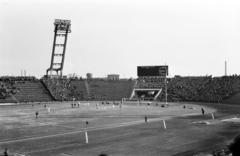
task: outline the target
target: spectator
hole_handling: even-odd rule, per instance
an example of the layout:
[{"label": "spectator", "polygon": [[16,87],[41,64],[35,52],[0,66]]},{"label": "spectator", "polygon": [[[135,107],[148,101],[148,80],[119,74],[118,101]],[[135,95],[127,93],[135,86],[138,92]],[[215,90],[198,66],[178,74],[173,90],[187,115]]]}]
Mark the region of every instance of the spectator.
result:
[{"label": "spectator", "polygon": [[205,112],[203,108],[201,108],[202,114],[203,116]]},{"label": "spectator", "polygon": [[9,150],[5,149],[4,154],[4,156],[8,156],[8,151]]},{"label": "spectator", "polygon": [[240,135],[237,136],[233,139],[231,140],[227,146],[232,154],[232,156],[240,156]]}]

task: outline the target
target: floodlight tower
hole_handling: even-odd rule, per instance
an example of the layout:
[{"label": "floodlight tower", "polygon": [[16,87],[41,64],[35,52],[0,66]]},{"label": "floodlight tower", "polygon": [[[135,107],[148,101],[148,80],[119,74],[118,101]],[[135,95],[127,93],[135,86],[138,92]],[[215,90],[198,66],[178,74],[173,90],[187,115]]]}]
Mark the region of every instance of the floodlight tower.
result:
[{"label": "floodlight tower", "polygon": [[161,66],[159,70],[160,77],[161,76],[165,77],[164,78],[165,88],[165,104],[168,105],[167,98],[168,94],[167,93],[167,85],[168,81],[167,83],[168,69],[168,67],[165,63],[165,66]]},{"label": "floodlight tower", "polygon": [[[55,19],[54,24],[55,27],[54,32],[54,37],[53,44],[52,55],[50,67],[47,69],[46,74],[47,75],[48,75],[48,71],[50,71],[50,75],[52,78],[52,71],[56,71],[58,76],[58,72],[60,71],[60,77],[62,77],[62,72],[64,65],[65,54],[66,50],[67,40],[68,33],[71,33],[71,21],[69,20]],[[56,43],[56,38],[59,37],[63,37],[64,39],[64,43],[62,44]],[[55,53],[55,47],[62,47],[63,49],[62,53]],[[57,57],[61,57],[61,62],[54,62],[54,58]]]}]

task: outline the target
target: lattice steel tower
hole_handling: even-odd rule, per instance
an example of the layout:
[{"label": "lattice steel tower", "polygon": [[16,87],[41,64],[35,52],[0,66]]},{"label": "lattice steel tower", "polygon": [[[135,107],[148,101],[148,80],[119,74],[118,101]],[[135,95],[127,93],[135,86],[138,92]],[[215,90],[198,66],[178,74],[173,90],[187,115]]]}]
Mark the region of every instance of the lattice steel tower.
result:
[{"label": "lattice steel tower", "polygon": [[[56,71],[58,76],[58,72],[60,71],[60,75],[62,78],[62,71],[64,66],[64,62],[66,49],[68,33],[71,33],[71,22],[72,21],[68,20],[55,19],[54,26],[55,26],[54,33],[53,47],[52,51],[52,55],[50,67],[47,69],[46,74],[47,76],[49,71],[50,71],[50,75],[52,78],[52,71]],[[57,43],[56,42],[57,37],[63,37],[64,39],[64,43],[61,44]],[[62,52],[55,53],[55,47],[58,47],[63,48],[62,51]],[[58,59],[55,57],[60,57],[61,62],[54,62]]]}]

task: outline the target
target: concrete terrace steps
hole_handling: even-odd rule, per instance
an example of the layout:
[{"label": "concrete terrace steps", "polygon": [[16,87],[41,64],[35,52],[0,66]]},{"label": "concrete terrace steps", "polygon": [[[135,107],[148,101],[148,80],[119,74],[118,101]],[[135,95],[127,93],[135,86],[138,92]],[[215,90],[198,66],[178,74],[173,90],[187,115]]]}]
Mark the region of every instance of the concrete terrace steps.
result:
[{"label": "concrete terrace steps", "polygon": [[13,96],[19,101],[23,100],[32,101],[52,101],[52,99],[48,93],[45,89],[40,82],[37,82],[25,81],[25,83],[16,83],[15,86],[21,90]]},{"label": "concrete terrace steps", "polygon": [[0,103],[15,103],[17,101],[15,100],[11,97],[6,97],[6,99],[0,99]]},{"label": "concrete terrace steps", "polygon": [[89,96],[87,90],[86,86],[86,82],[81,80],[73,80],[75,81],[71,81],[71,84],[76,86],[78,88],[76,88],[78,92],[82,92],[84,97],[88,97]]},{"label": "concrete terrace steps", "polygon": [[135,84],[135,81],[90,81],[88,84],[90,92],[90,96],[91,95],[95,96],[96,99],[101,100],[120,100],[125,97],[126,98],[130,98],[131,95]]}]

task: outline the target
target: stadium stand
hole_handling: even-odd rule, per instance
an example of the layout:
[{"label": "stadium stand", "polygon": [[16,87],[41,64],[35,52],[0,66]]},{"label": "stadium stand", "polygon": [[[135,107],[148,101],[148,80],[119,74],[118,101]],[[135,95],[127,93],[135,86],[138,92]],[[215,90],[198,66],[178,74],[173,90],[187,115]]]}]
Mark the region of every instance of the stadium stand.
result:
[{"label": "stadium stand", "polygon": [[44,83],[47,87],[53,96],[56,100],[74,100],[72,99],[79,100],[119,100],[125,97],[129,98],[133,90],[135,83],[135,81],[129,80],[115,80],[93,79],[60,79],[55,78],[51,79],[47,79],[43,80]]},{"label": "stadium stand", "polygon": [[[168,100],[171,101],[186,101],[207,102],[221,102],[225,100],[238,93],[239,93],[240,85],[240,76],[234,75],[233,76],[229,76],[217,77],[212,78],[212,76],[196,77],[177,77],[170,79],[168,79],[167,89],[168,95]],[[166,95],[162,94],[159,97],[160,102],[165,100],[165,96]],[[165,85],[163,88],[164,88],[165,91]]]},{"label": "stadium stand", "polygon": [[[124,97],[126,98],[130,98],[134,88],[136,89],[159,88],[163,89],[157,100],[165,102],[165,79],[156,77],[140,77],[136,80],[128,79],[121,79],[117,80],[107,79],[78,79],[68,78],[61,79],[57,78],[37,79],[34,77],[12,77],[6,76],[4,77],[0,77],[0,103],[28,102],[47,101],[51,101],[56,100],[60,101],[67,100],[84,100],[88,99],[95,100],[119,100]],[[215,77],[210,76],[188,77],[183,77],[179,76],[172,78],[167,78],[167,86],[168,102],[181,101],[210,102],[214,102],[239,103],[240,95],[240,76],[235,75],[231,76]],[[133,98],[139,98],[134,95]]]},{"label": "stadium stand", "polygon": [[0,102],[3,103],[23,102],[31,102],[48,101],[52,101],[52,99],[49,95],[49,94],[46,90],[42,85],[39,80],[34,77],[11,77],[5,76],[7,77],[0,77],[1,89],[0,90],[1,95]]},{"label": "stadium stand", "polygon": [[54,97],[54,100],[62,101],[65,100],[71,100],[72,97],[71,90],[73,87],[71,84],[70,80],[66,79],[63,79],[54,78],[50,79],[44,79],[43,81],[46,86],[50,92],[53,97]]},{"label": "stadium stand", "polygon": [[86,88],[86,83],[84,79],[71,79],[64,78],[66,79],[55,78],[51,78],[53,79],[43,79],[43,82],[48,89],[50,93],[54,98],[55,100],[62,101],[79,100],[83,100],[88,98],[88,96]]},{"label": "stadium stand", "polygon": [[0,103],[13,103],[18,101],[13,97],[13,93],[15,93],[14,89],[13,91],[11,90],[13,88],[11,86],[11,89],[8,87],[9,84],[8,83],[6,84],[2,82],[0,82]]},{"label": "stadium stand", "polygon": [[76,88],[77,95],[75,95],[76,100],[80,100],[87,99],[90,97],[90,93],[88,93],[87,88],[87,81],[83,80],[84,79],[81,79],[77,80],[72,80],[72,84],[77,87]]},{"label": "stadium stand", "polygon": [[153,77],[141,77],[137,79],[137,83],[135,87],[136,88],[162,88],[164,85],[165,78]]},{"label": "stadium stand", "polygon": [[224,100],[224,103],[231,104],[239,104],[240,102],[240,93],[236,93],[236,94],[232,96],[228,99]]},{"label": "stadium stand", "polygon": [[19,88],[19,92],[14,95],[16,99],[21,102],[35,102],[48,101],[52,101],[52,99],[48,92],[47,91],[43,86],[40,81],[16,81],[18,82],[14,85],[18,88]]},{"label": "stadium stand", "polygon": [[131,79],[127,80],[123,79],[118,79],[120,80],[87,80],[90,94],[94,99],[103,100],[120,100],[125,97],[128,98],[131,96],[136,81]]}]

